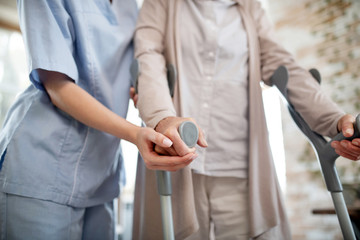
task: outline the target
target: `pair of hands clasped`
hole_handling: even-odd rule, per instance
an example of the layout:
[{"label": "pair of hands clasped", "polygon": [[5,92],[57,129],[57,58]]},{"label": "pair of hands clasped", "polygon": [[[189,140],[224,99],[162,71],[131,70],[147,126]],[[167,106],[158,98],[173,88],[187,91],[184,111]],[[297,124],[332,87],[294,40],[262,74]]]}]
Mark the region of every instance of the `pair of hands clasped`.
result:
[{"label": "pair of hands clasped", "polygon": [[[195,147],[189,148],[182,140],[178,131],[180,124],[185,121],[191,121],[196,124],[194,120],[190,118],[168,117],[159,122],[155,129],[155,130],[148,128],[140,128],[138,135],[138,140],[136,144],[148,169],[157,170],[176,171],[187,166],[198,156],[196,153]],[[197,144],[202,147],[207,147],[207,143],[201,129],[198,126],[199,132],[199,136]],[[130,88],[130,96],[134,102],[135,107],[136,105],[138,96],[135,92],[134,88]]]},{"label": "pair of hands clasped", "polygon": [[[198,156],[195,151],[195,147],[191,148],[187,147],[179,135],[178,128],[181,123],[185,121],[192,121],[195,123],[191,118],[169,117],[160,121],[155,130],[148,128],[142,128],[139,130],[138,137],[137,146],[148,169],[157,170],[176,171],[187,166]],[[208,147],[204,136],[200,128],[199,127],[199,138],[197,144],[202,147]]]}]

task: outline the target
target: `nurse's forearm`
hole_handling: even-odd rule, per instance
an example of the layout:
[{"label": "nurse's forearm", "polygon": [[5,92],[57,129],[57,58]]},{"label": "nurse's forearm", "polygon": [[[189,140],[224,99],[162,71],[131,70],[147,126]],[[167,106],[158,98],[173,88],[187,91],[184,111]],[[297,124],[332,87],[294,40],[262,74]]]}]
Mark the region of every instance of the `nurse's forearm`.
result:
[{"label": "nurse's forearm", "polygon": [[136,140],[136,136],[139,130],[138,126],[132,124],[116,114],[103,105],[92,96],[73,82],[72,80],[65,75],[60,73],[41,70],[39,70],[40,78],[53,104],[79,121],[91,127],[108,133],[120,138],[134,143]]}]

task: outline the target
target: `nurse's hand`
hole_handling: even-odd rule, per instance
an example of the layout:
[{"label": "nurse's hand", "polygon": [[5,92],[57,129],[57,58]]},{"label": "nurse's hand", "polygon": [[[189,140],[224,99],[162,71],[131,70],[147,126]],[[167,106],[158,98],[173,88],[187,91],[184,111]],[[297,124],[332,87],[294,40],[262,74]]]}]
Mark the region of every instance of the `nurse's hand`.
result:
[{"label": "nurse's hand", "polygon": [[[341,156],[355,161],[360,160],[360,138],[356,138],[351,141],[347,140],[338,141],[334,141],[330,144],[335,150],[336,153]],[[353,123],[355,122],[355,117],[351,115],[347,114],[346,114],[339,120],[338,125],[338,130],[342,132],[345,137],[351,137],[354,133]]]},{"label": "nurse's hand", "polygon": [[182,140],[179,133],[178,129],[181,123],[185,121],[190,121],[194,122],[197,126],[199,130],[199,138],[197,144],[202,147],[206,147],[208,146],[203,133],[200,127],[196,124],[195,120],[190,118],[172,117],[168,117],[161,120],[156,127],[155,130],[163,134],[170,139],[174,144],[170,147],[165,148],[159,145],[155,146],[155,151],[161,154],[168,155],[179,156],[183,156],[187,154],[195,152],[195,148],[189,148]]},{"label": "nurse's hand", "polygon": [[150,128],[142,127],[137,131],[135,143],[138,148],[147,168],[154,170],[176,171],[189,165],[197,156],[197,154],[190,152],[183,156],[170,156],[160,155],[153,150],[155,145],[159,146],[163,148],[169,148],[174,144],[170,139],[159,133]]}]

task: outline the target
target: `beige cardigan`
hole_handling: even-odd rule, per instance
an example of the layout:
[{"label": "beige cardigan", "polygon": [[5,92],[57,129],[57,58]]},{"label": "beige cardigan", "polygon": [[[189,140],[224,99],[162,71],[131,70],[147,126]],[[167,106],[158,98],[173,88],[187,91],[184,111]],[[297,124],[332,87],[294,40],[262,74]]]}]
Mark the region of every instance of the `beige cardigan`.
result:
[{"label": "beige cardigan", "polygon": [[[296,65],[291,55],[276,43],[271,32],[271,28],[263,10],[258,2],[253,0],[236,0],[239,4],[239,14],[242,18],[248,35],[249,51],[249,129],[250,138],[249,149],[249,186],[250,236],[255,239],[291,239],[291,236],[280,190],[277,179],[270,150],[262,100],[262,94],[260,84],[261,80],[270,85],[269,78],[278,66],[284,65],[288,68],[290,78],[288,86],[289,96],[293,104],[313,130],[323,135],[333,136],[337,133],[336,123],[344,113],[321,92],[318,85],[307,71]],[[177,9],[183,0],[145,0],[140,13],[135,36],[135,57],[140,61],[139,94],[138,107],[142,118],[148,127],[155,127],[160,120],[169,116],[182,116],[181,103],[182,99],[181,88],[180,44],[178,31],[180,22]],[[162,239],[161,213],[154,171],[146,170],[141,160],[139,161],[137,177],[134,210],[134,222],[133,239]],[[173,193],[172,200],[175,233],[176,239],[184,239],[198,229],[193,198],[192,180],[189,167],[172,174]],[[175,87],[175,94],[172,102],[168,90],[165,67],[166,63],[172,63],[180,70]]]}]

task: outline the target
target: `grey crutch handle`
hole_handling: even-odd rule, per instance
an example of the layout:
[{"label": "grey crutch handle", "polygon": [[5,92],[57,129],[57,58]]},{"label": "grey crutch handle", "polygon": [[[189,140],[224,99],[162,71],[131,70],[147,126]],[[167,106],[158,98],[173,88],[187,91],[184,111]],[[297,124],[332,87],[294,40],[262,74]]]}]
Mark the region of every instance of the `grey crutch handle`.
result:
[{"label": "grey crutch handle", "polygon": [[[179,127],[179,132],[180,136],[184,142],[188,147],[194,147],[198,141],[199,131],[197,127],[193,122],[189,121],[183,121]],[[158,193],[163,196],[170,196],[172,193],[171,180],[171,176],[170,172],[166,171],[162,171],[158,170],[156,173],[158,188]]]},{"label": "grey crutch handle", "polygon": [[[287,94],[288,72],[285,66],[280,66],[274,73],[270,80],[272,84],[276,86],[280,92],[288,106],[289,113],[299,128],[304,134],[308,139],[317,153],[320,164],[327,188],[331,192],[342,192],[342,185],[339,179],[335,166],[335,162],[339,155],[335,153],[335,151],[330,145],[332,141],[350,140],[360,137],[359,128],[360,130],[360,115],[357,116],[354,125],[354,133],[353,137],[345,138],[341,132],[332,139],[333,140],[328,141],[322,136],[312,131],[305,121],[301,116],[295,109],[291,103],[289,99]],[[320,83],[320,75],[317,70],[311,69],[310,71],[314,78]]]},{"label": "grey crutch handle", "polygon": [[[140,64],[138,60],[136,59],[134,59],[130,67],[131,83],[131,87],[132,85],[135,89],[135,93],[137,94],[138,92],[138,79],[140,75]],[[173,64],[167,64],[167,78],[170,96],[172,97],[174,96],[175,82],[177,74],[176,69]]]}]

